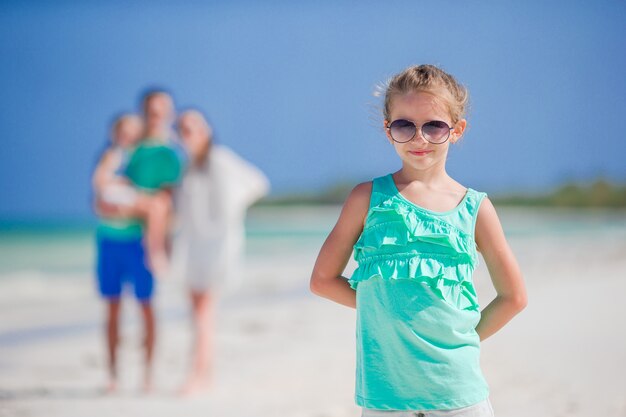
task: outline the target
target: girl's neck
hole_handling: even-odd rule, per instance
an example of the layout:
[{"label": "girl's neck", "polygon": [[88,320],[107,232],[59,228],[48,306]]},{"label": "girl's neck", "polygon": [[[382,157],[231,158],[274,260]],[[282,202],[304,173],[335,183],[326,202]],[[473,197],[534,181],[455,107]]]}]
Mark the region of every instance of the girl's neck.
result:
[{"label": "girl's neck", "polygon": [[447,173],[444,166],[433,166],[429,169],[423,170],[416,169],[403,163],[402,168],[394,175],[400,182],[407,183],[417,181],[427,186],[437,186],[449,182],[451,178]]}]

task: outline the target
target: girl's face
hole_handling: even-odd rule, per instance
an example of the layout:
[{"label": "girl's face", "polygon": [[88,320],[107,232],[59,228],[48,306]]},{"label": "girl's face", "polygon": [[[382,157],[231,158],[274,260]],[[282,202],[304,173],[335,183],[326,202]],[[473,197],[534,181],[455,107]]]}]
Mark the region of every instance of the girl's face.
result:
[{"label": "girl's face", "polygon": [[132,147],[137,144],[141,137],[143,128],[141,124],[137,121],[133,120],[123,120],[117,127],[114,140],[115,144],[123,148],[128,148]]},{"label": "girl's face", "polygon": [[180,137],[192,156],[196,157],[205,149],[208,139],[208,133],[202,123],[194,117],[190,115],[183,115],[180,119],[178,124]]},{"label": "girl's face", "polygon": [[[422,171],[440,168],[445,168],[445,163],[450,143],[454,143],[461,138],[467,122],[463,119],[453,125],[451,118],[443,103],[433,95],[425,92],[416,91],[398,95],[391,100],[389,116],[391,120],[385,120],[384,124],[386,135],[403,162],[403,166]],[[433,144],[427,141],[422,135],[420,128],[423,124],[430,121],[443,121],[453,128],[447,141],[441,144]],[[392,138],[388,127],[392,122],[399,119],[404,119],[414,122],[418,130],[412,140],[404,143],[395,142]]]}]

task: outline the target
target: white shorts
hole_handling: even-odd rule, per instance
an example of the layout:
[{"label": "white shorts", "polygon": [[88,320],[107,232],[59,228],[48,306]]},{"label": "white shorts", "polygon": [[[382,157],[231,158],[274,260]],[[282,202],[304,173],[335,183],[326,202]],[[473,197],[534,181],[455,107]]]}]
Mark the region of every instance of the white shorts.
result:
[{"label": "white shorts", "polygon": [[210,239],[202,240],[182,238],[178,236],[173,241],[170,273],[174,279],[184,279],[192,291],[201,292],[212,290],[223,290],[226,286],[233,287],[237,284],[240,272],[240,266],[241,260],[238,248],[232,248],[227,239],[216,240]]},{"label": "white shorts", "polygon": [[362,412],[362,417],[494,417],[494,412],[491,404],[488,398],[480,402],[466,407],[446,410],[382,410],[368,409],[364,408]]}]

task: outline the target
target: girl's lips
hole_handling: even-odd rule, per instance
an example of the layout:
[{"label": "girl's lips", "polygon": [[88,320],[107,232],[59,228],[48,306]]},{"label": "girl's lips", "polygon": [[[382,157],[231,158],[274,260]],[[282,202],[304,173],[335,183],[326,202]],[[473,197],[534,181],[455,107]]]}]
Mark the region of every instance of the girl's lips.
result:
[{"label": "girl's lips", "polygon": [[422,156],[427,154],[433,151],[410,151],[408,152],[414,155],[421,156]]}]

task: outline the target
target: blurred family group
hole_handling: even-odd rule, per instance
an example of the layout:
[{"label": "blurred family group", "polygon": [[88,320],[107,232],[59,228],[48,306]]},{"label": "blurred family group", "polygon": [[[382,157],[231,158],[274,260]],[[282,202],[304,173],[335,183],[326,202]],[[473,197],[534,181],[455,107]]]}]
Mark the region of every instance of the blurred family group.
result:
[{"label": "blurred family group", "polygon": [[155,286],[155,278],[184,279],[189,289],[195,335],[189,375],[182,385],[180,393],[189,394],[204,388],[209,384],[212,357],[211,345],[215,299],[219,289],[239,276],[240,259],[245,239],[244,221],[247,208],[269,192],[269,182],[262,172],[228,148],[214,143],[212,128],[202,113],[192,108],[177,115],[172,96],[165,91],[155,90],[144,94],[139,114],[124,114],[114,120],[110,133],[110,141],[97,163],[92,180],[95,210],[98,216],[96,273],[99,290],[107,305],[106,330],[108,361],[110,379],[107,391],[115,391],[117,384],[117,352],[119,341],[121,296],[126,284],[131,284],[141,309],[144,327],[145,369],[143,384],[146,391],[151,390],[153,354],[155,345],[155,318],[152,302]]}]

